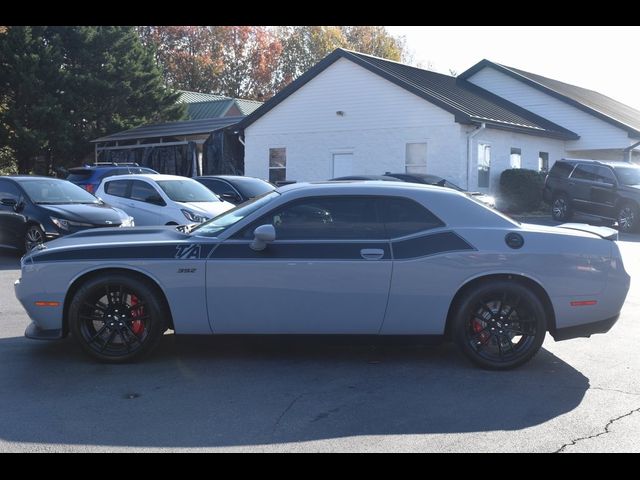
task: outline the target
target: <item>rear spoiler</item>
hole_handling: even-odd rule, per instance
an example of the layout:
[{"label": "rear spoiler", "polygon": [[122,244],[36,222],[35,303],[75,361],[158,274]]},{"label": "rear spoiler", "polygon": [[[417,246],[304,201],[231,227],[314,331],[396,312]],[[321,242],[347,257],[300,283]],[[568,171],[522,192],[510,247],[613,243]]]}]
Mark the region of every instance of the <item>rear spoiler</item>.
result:
[{"label": "rear spoiler", "polygon": [[618,231],[614,229],[606,227],[595,226],[586,224],[578,223],[566,223],[557,226],[557,228],[562,228],[590,233],[594,234],[600,237],[600,238],[614,241],[618,240]]}]

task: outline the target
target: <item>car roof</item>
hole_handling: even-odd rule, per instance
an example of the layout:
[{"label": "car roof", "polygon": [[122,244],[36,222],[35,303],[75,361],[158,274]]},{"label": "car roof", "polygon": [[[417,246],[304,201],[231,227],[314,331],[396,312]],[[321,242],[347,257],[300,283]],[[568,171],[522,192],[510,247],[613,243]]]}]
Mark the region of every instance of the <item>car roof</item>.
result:
[{"label": "car roof", "polygon": [[103,181],[123,180],[132,179],[145,179],[154,181],[171,180],[193,180],[193,178],[183,176],[162,174],[128,174],[124,175],[109,177]]},{"label": "car roof", "polygon": [[294,183],[277,188],[277,191],[281,193],[291,192],[304,189],[307,192],[315,192],[319,194],[335,194],[341,192],[347,192],[361,194],[386,194],[390,195],[395,194],[402,194],[403,192],[428,191],[432,192],[437,195],[465,195],[455,190],[432,185],[411,183],[400,181],[364,180],[345,180],[343,181],[330,181]]},{"label": "car roof", "polygon": [[233,181],[237,179],[247,179],[263,181],[263,182],[268,183],[264,180],[260,178],[256,177],[239,175],[204,175],[200,176],[194,177],[194,179],[208,179],[206,178],[215,179],[220,179],[229,181]]},{"label": "car roof", "polygon": [[37,175],[6,175],[4,176],[0,176],[2,178],[13,180],[23,180],[27,181],[36,180],[43,180],[41,179],[60,181],[67,181],[66,179]]},{"label": "car roof", "polygon": [[631,163],[622,161],[606,160],[585,159],[571,158],[563,158],[557,161],[562,162],[579,163],[588,164],[605,165],[613,167],[625,167],[640,168],[640,167]]}]

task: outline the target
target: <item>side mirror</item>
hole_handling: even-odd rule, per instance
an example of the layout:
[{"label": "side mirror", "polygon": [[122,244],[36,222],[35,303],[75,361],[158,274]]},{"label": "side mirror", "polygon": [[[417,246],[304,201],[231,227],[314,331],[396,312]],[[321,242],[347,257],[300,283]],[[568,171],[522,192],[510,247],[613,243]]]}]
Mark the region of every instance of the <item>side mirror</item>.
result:
[{"label": "side mirror", "polygon": [[0,201],[1,204],[5,206],[13,207],[15,208],[16,207],[18,203],[15,199],[11,198],[2,198]]},{"label": "side mirror", "polygon": [[276,234],[274,226],[270,224],[266,224],[258,227],[254,230],[254,241],[250,244],[250,248],[255,251],[261,251],[265,249],[268,243],[270,243],[274,241],[276,237]]},{"label": "side mirror", "polygon": [[218,195],[220,199],[233,203],[238,203],[242,200],[241,199],[236,193],[222,193]]}]

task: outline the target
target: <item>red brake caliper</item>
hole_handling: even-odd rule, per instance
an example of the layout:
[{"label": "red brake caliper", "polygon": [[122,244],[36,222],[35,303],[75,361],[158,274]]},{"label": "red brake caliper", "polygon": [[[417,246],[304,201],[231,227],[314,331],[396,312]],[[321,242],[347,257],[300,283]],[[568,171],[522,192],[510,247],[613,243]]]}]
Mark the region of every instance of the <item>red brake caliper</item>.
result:
[{"label": "red brake caliper", "polygon": [[472,326],[474,333],[480,333],[479,337],[478,337],[480,342],[484,344],[488,339],[491,335],[486,331],[483,332],[484,327],[480,321],[476,318],[475,317],[472,321]]},{"label": "red brake caliper", "polygon": [[131,325],[131,329],[136,336],[140,336],[144,330],[144,325],[142,320],[137,320],[138,317],[142,316],[142,307],[138,308],[134,307],[139,303],[136,295],[131,295],[131,315],[132,319]]}]

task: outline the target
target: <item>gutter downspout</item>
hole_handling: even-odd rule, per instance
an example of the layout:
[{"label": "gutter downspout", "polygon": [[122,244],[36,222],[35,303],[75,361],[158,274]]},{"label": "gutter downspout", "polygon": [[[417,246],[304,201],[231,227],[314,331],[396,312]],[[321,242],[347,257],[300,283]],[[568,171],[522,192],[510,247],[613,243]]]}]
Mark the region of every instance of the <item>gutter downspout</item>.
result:
[{"label": "gutter downspout", "polygon": [[471,166],[472,162],[473,144],[473,140],[475,136],[476,136],[486,128],[486,123],[482,122],[478,127],[467,135],[467,167],[466,186],[467,190],[470,190]]},{"label": "gutter downspout", "polygon": [[634,144],[624,149],[623,150],[623,161],[630,163],[631,162],[632,150],[638,146],[640,146],[640,141],[639,141]]}]

